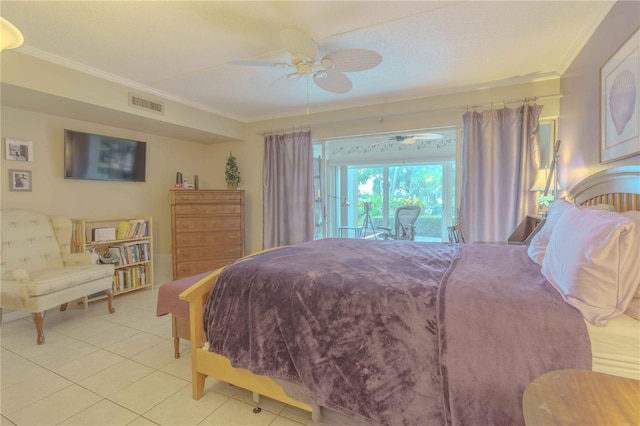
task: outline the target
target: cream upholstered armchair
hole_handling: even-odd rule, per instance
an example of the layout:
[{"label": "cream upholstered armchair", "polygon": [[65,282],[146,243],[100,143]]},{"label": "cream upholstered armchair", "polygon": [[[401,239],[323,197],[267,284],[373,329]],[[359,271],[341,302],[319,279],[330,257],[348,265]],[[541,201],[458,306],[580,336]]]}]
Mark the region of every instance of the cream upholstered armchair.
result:
[{"label": "cream upholstered armchair", "polygon": [[43,322],[46,311],[60,304],[60,310],[65,311],[68,302],[101,291],[106,291],[108,298],[108,309],[110,313],[116,312],[112,306],[113,295],[112,290],[114,266],[96,264],[98,256],[94,253],[70,253],[72,226],[70,219],[59,216],[50,216],[26,210],[12,209],[2,209],[1,214],[1,249],[0,314],[2,308],[32,312],[37,332],[37,344],[44,344]]}]

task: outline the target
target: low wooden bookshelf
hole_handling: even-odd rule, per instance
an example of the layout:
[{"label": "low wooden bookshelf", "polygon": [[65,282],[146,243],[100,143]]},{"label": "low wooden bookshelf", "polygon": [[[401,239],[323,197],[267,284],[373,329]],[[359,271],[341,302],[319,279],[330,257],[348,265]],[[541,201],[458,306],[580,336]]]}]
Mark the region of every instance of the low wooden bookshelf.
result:
[{"label": "low wooden bookshelf", "polygon": [[[95,252],[104,257],[111,256],[119,259],[115,266],[113,285],[114,296],[147,288],[153,289],[153,259],[152,216],[124,216],[118,217],[72,219],[73,229],[71,251],[76,253]],[[107,296],[103,293],[98,293],[89,296],[88,301],[97,300]]]}]

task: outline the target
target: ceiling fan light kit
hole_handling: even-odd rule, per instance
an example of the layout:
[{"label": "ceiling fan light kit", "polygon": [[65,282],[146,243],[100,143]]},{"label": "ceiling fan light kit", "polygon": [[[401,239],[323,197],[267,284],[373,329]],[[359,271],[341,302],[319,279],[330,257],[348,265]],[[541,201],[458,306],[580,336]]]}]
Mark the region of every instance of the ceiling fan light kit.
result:
[{"label": "ceiling fan light kit", "polygon": [[353,86],[351,79],[344,73],[364,71],[375,67],[382,62],[382,55],[367,49],[340,49],[327,54],[320,58],[319,49],[317,43],[307,35],[295,29],[287,28],[280,31],[280,42],[291,55],[291,63],[255,61],[233,61],[228,63],[235,65],[285,67],[296,68],[295,72],[282,76],[290,79],[302,76],[311,76],[318,87],[331,93],[342,94],[349,92]]},{"label": "ceiling fan light kit", "polygon": [[[407,135],[397,135],[389,137],[387,139],[373,143],[376,145],[383,143],[388,143],[389,141],[404,145],[413,145],[419,142],[423,141],[438,140],[443,138],[443,135],[438,133],[419,133],[421,134]],[[379,119],[384,120],[383,117]]]},{"label": "ceiling fan light kit", "polygon": [[22,45],[24,41],[24,37],[18,28],[10,22],[4,18],[0,17],[0,51],[7,49],[11,49],[16,48]]}]

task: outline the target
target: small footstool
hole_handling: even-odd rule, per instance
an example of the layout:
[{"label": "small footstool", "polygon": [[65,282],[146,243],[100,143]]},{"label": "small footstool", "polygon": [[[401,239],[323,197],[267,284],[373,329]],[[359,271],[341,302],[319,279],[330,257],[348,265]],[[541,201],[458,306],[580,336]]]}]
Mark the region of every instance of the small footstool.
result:
[{"label": "small footstool", "polygon": [[179,339],[190,340],[189,319],[189,306],[187,302],[180,299],[179,294],[212,272],[206,272],[204,273],[166,283],[160,286],[158,293],[157,310],[157,316],[168,314],[172,314],[172,335],[174,339],[174,358],[180,358],[179,347]]}]

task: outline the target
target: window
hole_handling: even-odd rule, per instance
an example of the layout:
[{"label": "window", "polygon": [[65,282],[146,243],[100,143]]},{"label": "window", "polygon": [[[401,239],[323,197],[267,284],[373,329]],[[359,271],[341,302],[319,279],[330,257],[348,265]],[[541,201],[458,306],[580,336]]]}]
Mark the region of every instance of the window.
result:
[{"label": "window", "polygon": [[[423,208],[416,224],[416,241],[448,241],[446,228],[456,222],[457,208],[456,187],[460,171],[457,165],[460,160],[458,149],[461,145],[463,130],[454,128],[428,129],[429,133],[442,135],[441,139],[419,140],[413,145],[404,145],[396,135],[376,135],[367,137],[326,141],[314,144],[316,238],[365,236],[371,238],[378,226],[393,227],[396,207],[409,204],[418,205]],[[540,157],[541,167],[548,167],[555,135],[555,119],[540,122]],[[373,232],[368,220],[373,223]],[[365,202],[370,209],[365,210]]]},{"label": "window", "polygon": [[[431,241],[442,241],[446,236],[446,227],[452,223],[455,210],[455,162],[451,160],[443,161],[420,162],[409,164],[396,164],[392,163],[367,166],[347,166],[347,186],[354,189],[347,198],[351,205],[347,208],[346,227],[362,226],[362,237],[371,237],[375,235],[377,226],[393,227],[395,222],[395,212],[398,207],[409,205],[421,206],[421,213],[416,223],[416,240]],[[365,218],[368,212],[370,218]]]},{"label": "window", "polygon": [[[451,225],[455,218],[455,177],[456,129],[440,129],[437,133],[443,137],[436,139],[418,139],[413,145],[404,144],[397,137],[381,136],[346,140],[326,141],[324,145],[319,143],[314,154],[318,168],[316,175],[320,184],[316,189],[317,200],[316,217],[317,230],[316,237],[355,237],[376,238],[378,226],[394,227],[396,208],[405,205],[418,205],[422,209],[416,225],[416,240],[429,241],[442,241],[447,239],[446,227]],[[323,167],[326,171],[324,182],[320,177]],[[322,185],[327,188],[326,195],[322,196]]]}]

